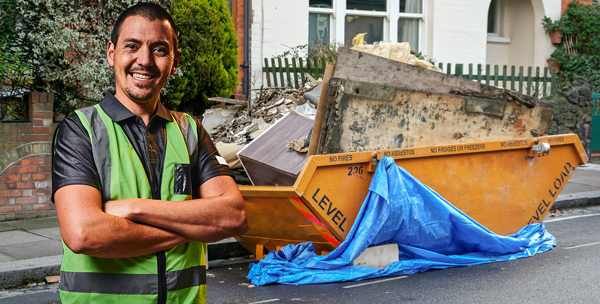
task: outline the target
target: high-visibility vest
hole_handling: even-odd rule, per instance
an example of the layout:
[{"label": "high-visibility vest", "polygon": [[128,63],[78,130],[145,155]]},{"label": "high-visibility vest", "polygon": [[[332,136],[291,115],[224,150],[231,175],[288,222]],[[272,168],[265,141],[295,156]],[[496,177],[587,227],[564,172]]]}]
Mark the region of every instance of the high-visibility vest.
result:
[{"label": "high-visibility vest", "polygon": [[[63,243],[64,253],[61,267],[60,296],[62,303],[206,303],[206,268],[205,263],[206,243],[196,242],[185,243],[167,250],[137,257],[112,259],[94,257],[83,254],[75,254]],[[75,111],[90,136],[95,164],[101,179],[103,201],[136,198],[153,199],[151,188],[142,162],[120,125],[113,120],[97,105]],[[191,199],[190,155],[197,142],[197,125],[190,115],[172,112],[173,121],[166,123],[167,144],[164,153],[163,173],[160,188],[160,200],[179,201]]]}]

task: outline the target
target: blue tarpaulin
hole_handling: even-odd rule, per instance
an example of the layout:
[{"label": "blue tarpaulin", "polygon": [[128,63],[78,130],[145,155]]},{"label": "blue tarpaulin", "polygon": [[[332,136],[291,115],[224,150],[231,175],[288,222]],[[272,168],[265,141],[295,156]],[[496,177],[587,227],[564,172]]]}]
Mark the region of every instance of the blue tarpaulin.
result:
[{"label": "blue tarpaulin", "polygon": [[[392,158],[386,157],[380,161],[370,186],[368,195],[345,241],[337,248],[325,256],[315,255],[313,244],[309,242],[296,245],[288,245],[277,252],[273,251],[256,264],[251,264],[248,278],[256,285],[264,285],[273,283],[288,284],[311,284],[348,281],[421,272],[429,270],[511,260],[526,257],[552,249],[556,244],[554,237],[545,230],[543,223],[528,225],[513,235],[507,236],[497,235],[481,225],[459,210],[431,189],[417,180],[401,167],[396,166]],[[368,246],[395,242],[399,247],[399,261],[389,265],[384,269],[349,265]]]}]

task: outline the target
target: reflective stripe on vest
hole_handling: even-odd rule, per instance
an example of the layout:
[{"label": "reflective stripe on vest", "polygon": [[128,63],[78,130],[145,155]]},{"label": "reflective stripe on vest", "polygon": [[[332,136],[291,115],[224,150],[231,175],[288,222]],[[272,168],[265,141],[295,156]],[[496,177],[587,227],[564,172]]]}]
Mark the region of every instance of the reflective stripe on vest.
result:
[{"label": "reflective stripe on vest", "polygon": [[[60,294],[62,303],[113,303],[117,302],[140,303],[174,302],[181,303],[204,303],[206,295],[206,276],[205,265],[206,243],[194,242],[182,244],[160,253],[130,258],[114,259],[100,258],[74,253],[63,243],[64,252],[61,268]],[[95,164],[101,179],[103,201],[133,198],[143,198],[152,199],[152,191],[142,162],[119,124],[114,121],[97,105],[75,111],[90,136]],[[163,172],[160,189],[161,200],[179,201],[191,198],[190,154],[196,153],[197,139],[197,127],[195,121],[188,115],[180,113],[172,113],[173,122],[166,122],[167,144],[164,151]],[[159,263],[157,258],[163,254],[166,265]]]}]

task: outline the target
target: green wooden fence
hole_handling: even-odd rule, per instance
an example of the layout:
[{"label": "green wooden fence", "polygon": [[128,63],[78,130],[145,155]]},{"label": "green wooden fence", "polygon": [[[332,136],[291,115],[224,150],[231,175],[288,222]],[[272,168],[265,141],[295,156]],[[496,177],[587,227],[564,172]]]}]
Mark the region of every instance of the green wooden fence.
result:
[{"label": "green wooden fence", "polygon": [[302,77],[307,73],[316,79],[323,77],[326,64],[330,60],[314,57],[312,60],[300,58],[296,59],[292,58],[271,58],[270,60],[271,64],[269,66],[269,59],[265,58],[264,63],[263,72],[266,73],[267,86],[286,87],[286,86],[296,88],[304,87],[306,83],[306,77]]},{"label": "green wooden fence", "polygon": [[[542,97],[553,95],[557,79],[555,69],[550,70],[545,66],[542,71],[539,66],[535,68],[535,74],[533,67],[527,67],[527,74],[523,66],[518,67],[505,65],[501,67],[497,65],[492,66],[479,64],[468,64],[468,72],[463,64],[455,64],[454,69],[449,62],[446,66],[445,73],[461,77],[478,82],[505,88],[531,96]],[[327,59],[320,60],[316,57],[311,60],[300,58],[296,59],[290,58],[278,58],[264,59],[263,73],[265,73],[267,82],[267,86],[300,88],[305,86],[307,78],[302,76],[306,73],[317,79],[323,76]],[[438,67],[444,71],[444,64],[439,62]]]}]

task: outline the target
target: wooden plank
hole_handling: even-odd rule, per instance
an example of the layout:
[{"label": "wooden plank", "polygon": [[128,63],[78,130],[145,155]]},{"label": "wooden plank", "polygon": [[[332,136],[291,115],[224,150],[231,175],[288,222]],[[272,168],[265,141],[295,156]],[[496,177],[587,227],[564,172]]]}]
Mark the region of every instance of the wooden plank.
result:
[{"label": "wooden plank", "polygon": [[[279,86],[277,79],[277,76],[274,69],[275,65],[275,59],[273,58],[271,58],[271,64],[272,64],[271,68],[273,72],[274,86],[277,87]],[[283,87],[283,84],[282,85]]]},{"label": "wooden plank", "polygon": [[539,92],[540,68],[538,67],[536,67],[535,84],[534,96],[537,97],[539,97]]},{"label": "wooden plank", "polygon": [[488,64],[486,64],[486,75],[485,77],[486,81],[486,85],[491,85],[490,80],[490,65]]},{"label": "wooden plank", "polygon": [[452,74],[451,63],[447,63],[447,69],[446,73],[449,75],[450,75]]},{"label": "wooden plank", "polygon": [[335,64],[327,61],[323,79],[322,86],[317,107],[316,116],[315,116],[309,148],[307,156],[316,155],[323,125],[323,117],[325,110],[327,99],[329,84],[329,79],[333,76],[333,72],[335,68]]},{"label": "wooden plank", "polygon": [[298,71],[296,62],[296,58],[292,58],[292,64],[294,79],[294,84],[296,89],[300,88],[300,85]]},{"label": "wooden plank", "polygon": [[532,67],[530,66],[528,67],[527,78],[527,95],[531,95],[532,79],[531,80],[532,72]]},{"label": "wooden plank", "polygon": [[523,70],[524,70],[523,66],[520,66],[519,69],[518,84],[519,82],[519,93],[523,93]]},{"label": "wooden plank", "polygon": [[554,95],[555,91],[555,87],[557,79],[556,78],[556,69],[554,68],[552,68],[551,79],[551,95]]},{"label": "wooden plank", "polygon": [[473,65],[471,62],[469,65],[469,71],[468,80],[471,80],[472,82],[473,78]]},{"label": "wooden plank", "polygon": [[548,71],[548,67],[544,67],[543,78],[543,96],[547,96],[547,83],[548,77],[547,79]]},{"label": "wooden plank", "polygon": [[478,64],[477,69],[477,80],[480,84],[481,83],[482,77],[481,78],[482,74],[482,65],[480,64]]},{"label": "wooden plank", "polygon": [[462,77],[463,73],[463,64],[456,64],[455,67],[455,76]]},{"label": "wooden plank", "polygon": [[503,67],[503,88],[507,88],[507,67],[505,64]]},{"label": "wooden plank", "polygon": [[305,86],[306,81],[304,76],[305,70],[303,64],[303,58],[299,58],[299,72],[301,80],[302,86],[302,87],[306,87]]},{"label": "wooden plank", "polygon": [[269,70],[268,58],[264,58],[264,68],[266,72],[267,85],[270,87],[271,85],[271,74]]},{"label": "wooden plank", "polygon": [[498,86],[499,69],[498,65],[495,65],[494,68],[494,85],[497,86]]},{"label": "wooden plank", "polygon": [[292,80],[290,72],[289,61],[287,57],[284,60],[286,73],[287,79],[286,85],[290,87],[294,87],[293,81]]},{"label": "wooden plank", "polygon": [[[421,68],[404,63],[357,51],[342,47],[339,51],[334,73],[334,77],[343,79],[366,82],[376,83],[399,87],[411,90],[424,91],[436,93],[448,93],[454,89],[459,88],[466,90],[480,92],[488,92],[494,95],[498,95],[502,94],[502,89],[447,74]],[[520,94],[516,94],[522,99],[537,104],[543,104],[544,107],[553,107],[553,104],[547,101]]]},{"label": "wooden plank", "polygon": [[279,74],[279,78],[280,80],[281,86],[287,86],[287,85],[284,80],[284,74],[282,70],[282,66],[283,67],[281,58],[277,58],[278,66],[280,70]]},{"label": "wooden plank", "polygon": [[230,104],[247,106],[248,103],[245,101],[241,101],[239,100],[222,97],[212,97],[207,99],[210,101],[221,102],[222,102]]},{"label": "wooden plank", "polygon": [[515,66],[513,66],[515,65],[511,66],[511,90],[514,91],[515,91]]}]

